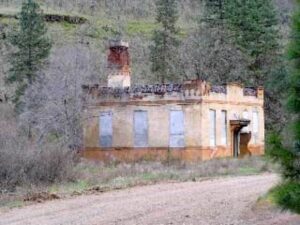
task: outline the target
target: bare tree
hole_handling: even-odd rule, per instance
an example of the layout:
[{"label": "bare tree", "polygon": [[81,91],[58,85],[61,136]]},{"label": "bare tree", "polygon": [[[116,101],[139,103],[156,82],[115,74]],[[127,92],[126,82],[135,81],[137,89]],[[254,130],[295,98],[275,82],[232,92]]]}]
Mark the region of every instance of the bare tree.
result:
[{"label": "bare tree", "polygon": [[206,80],[216,83],[222,83],[234,81],[243,82],[247,80],[245,73],[247,65],[247,60],[243,54],[232,44],[225,39],[229,35],[224,31],[217,29],[205,27],[201,27],[195,33],[190,34],[188,38],[184,40],[180,50],[181,66],[182,72],[187,79],[194,78]]},{"label": "bare tree", "polygon": [[[82,84],[95,82],[99,83],[101,72],[97,70],[99,55],[95,56],[91,50],[85,47],[67,47],[60,49],[56,49],[51,59],[50,65],[47,71],[40,75],[39,79],[30,88],[27,92],[23,100],[26,104],[26,110],[21,116],[24,126],[28,123],[33,127],[38,142],[44,142],[56,140],[72,148],[77,148],[81,146],[82,139],[81,134],[82,91]],[[97,80],[95,81],[96,76]]]}]

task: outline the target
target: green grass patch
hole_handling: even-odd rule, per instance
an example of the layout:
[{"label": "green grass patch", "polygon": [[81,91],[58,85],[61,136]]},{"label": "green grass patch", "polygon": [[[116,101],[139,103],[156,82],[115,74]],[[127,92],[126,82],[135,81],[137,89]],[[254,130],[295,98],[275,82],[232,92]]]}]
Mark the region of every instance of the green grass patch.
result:
[{"label": "green grass patch", "polygon": [[11,8],[13,7],[9,8],[11,7],[1,7],[0,10],[0,15],[3,17],[9,17],[14,16],[20,12],[21,8],[22,7],[17,7]]},{"label": "green grass patch", "polygon": [[55,185],[51,186],[48,190],[49,193],[61,193],[70,194],[76,192],[81,193],[85,191],[86,190],[92,186],[86,181],[84,180],[79,180],[77,181],[64,184]]},{"label": "green grass patch", "polygon": [[[142,35],[149,38],[152,37],[153,33],[156,29],[159,29],[160,25],[156,23],[151,21],[141,20],[132,20],[128,22],[126,29],[126,31],[129,36]],[[179,35],[178,33],[179,38],[183,39],[184,38],[188,35],[189,31],[189,29],[185,29],[181,28],[179,30]]]},{"label": "green grass patch", "polygon": [[17,20],[12,18],[2,17],[0,17],[0,23],[3,25],[17,24]]},{"label": "green grass patch", "polygon": [[12,201],[2,202],[0,203],[0,207],[6,208],[7,209],[20,208],[24,206],[25,206],[25,205],[24,201],[18,200],[14,200]]},{"label": "green grass patch", "polygon": [[24,206],[25,205],[24,201],[16,200],[14,201],[9,202],[4,206],[11,209],[14,208],[19,208]]},{"label": "green grass patch", "polygon": [[154,22],[144,21],[140,20],[142,21],[129,21],[126,28],[127,33],[129,36],[133,36],[139,34],[139,35],[143,35],[149,37],[152,35],[155,29],[159,28],[159,25],[155,24]]},{"label": "green grass patch", "polygon": [[76,29],[76,25],[74,24],[69,23],[65,21],[63,21],[62,23],[61,21],[62,27],[63,27],[65,31],[71,31],[75,29]]},{"label": "green grass patch", "polygon": [[132,177],[117,177],[115,178],[108,183],[107,187],[110,189],[115,189],[124,188],[132,186],[136,183],[136,178]]},{"label": "green grass patch", "polygon": [[258,174],[260,172],[258,168],[250,167],[241,167],[240,169],[239,167],[238,174],[243,175],[247,175]]},{"label": "green grass patch", "polygon": [[153,181],[159,179],[161,176],[162,178],[162,175],[158,173],[147,172],[149,173],[144,173],[140,176],[140,180],[141,179],[145,181]]}]

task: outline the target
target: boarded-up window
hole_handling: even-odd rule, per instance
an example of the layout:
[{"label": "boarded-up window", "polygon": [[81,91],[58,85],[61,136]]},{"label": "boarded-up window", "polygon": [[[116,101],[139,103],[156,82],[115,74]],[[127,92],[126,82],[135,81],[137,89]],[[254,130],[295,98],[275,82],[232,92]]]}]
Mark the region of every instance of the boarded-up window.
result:
[{"label": "boarded-up window", "polygon": [[216,146],[216,111],[214,110],[210,110],[209,117],[210,115],[210,146],[212,147]]},{"label": "boarded-up window", "polygon": [[254,143],[257,143],[258,142],[259,132],[259,115],[257,111],[254,111],[253,114],[253,133]]},{"label": "boarded-up window", "polygon": [[100,147],[107,148],[112,147],[113,128],[112,127],[112,112],[101,112],[100,117],[100,122],[99,120],[100,126],[99,125],[100,138]]},{"label": "boarded-up window", "polygon": [[134,146],[137,147],[148,147],[148,115],[146,111],[135,111],[134,114]]},{"label": "boarded-up window", "polygon": [[228,125],[227,118],[227,111],[223,110],[221,113],[221,118],[222,128],[221,135],[222,133],[221,140],[221,144],[223,145],[227,145],[227,123]]},{"label": "boarded-up window", "polygon": [[170,114],[170,147],[176,148],[177,147],[185,147],[184,127],[184,115],[183,111],[171,111]]}]

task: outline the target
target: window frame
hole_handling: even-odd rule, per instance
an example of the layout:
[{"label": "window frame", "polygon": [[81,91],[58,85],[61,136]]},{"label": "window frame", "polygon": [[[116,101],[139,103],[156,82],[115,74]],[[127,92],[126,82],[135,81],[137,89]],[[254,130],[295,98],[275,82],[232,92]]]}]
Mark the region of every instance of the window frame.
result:
[{"label": "window frame", "polygon": [[[170,116],[169,123],[169,147],[172,148],[184,148],[186,147],[185,138],[185,114],[183,110],[179,109],[177,110],[170,110],[169,113],[169,118]],[[172,122],[173,118],[174,118],[172,113],[180,112],[181,113],[181,117],[180,119],[182,122],[181,127],[178,132],[173,130]],[[176,142],[177,139],[177,143]],[[175,142],[176,144],[174,144]]]},{"label": "window frame", "polygon": [[221,110],[222,127],[221,134],[221,144],[227,146],[228,144],[228,111],[226,110]]},{"label": "window frame", "polygon": [[[101,111],[99,117],[99,144],[101,148],[112,148],[113,146],[113,112],[111,111]],[[108,122],[103,121],[103,117],[104,119],[106,115],[109,119]],[[104,126],[102,125],[105,124]],[[106,133],[107,131],[107,135]]]},{"label": "window frame", "polygon": [[[133,144],[135,148],[145,148],[149,147],[149,116],[148,111],[144,110],[134,110],[133,113]],[[139,135],[143,135],[142,133],[140,134],[137,132],[136,127],[136,123],[137,119],[136,117],[137,113],[145,113],[146,115],[146,134],[145,138],[146,140],[144,144],[139,144],[139,142],[141,139],[140,140]]]},{"label": "window frame", "polygon": [[[253,117],[252,115],[253,123],[252,129],[253,133],[253,136],[254,144],[257,144],[259,139],[259,128],[260,130],[259,123],[259,113],[257,109],[253,110]],[[256,115],[256,119],[255,117]]]},{"label": "window frame", "polygon": [[[209,109],[209,139],[210,147],[216,147],[217,145],[217,120],[216,122],[217,118],[217,111],[214,109]],[[212,112],[214,117],[212,120]],[[213,119],[213,123],[212,121]]]}]

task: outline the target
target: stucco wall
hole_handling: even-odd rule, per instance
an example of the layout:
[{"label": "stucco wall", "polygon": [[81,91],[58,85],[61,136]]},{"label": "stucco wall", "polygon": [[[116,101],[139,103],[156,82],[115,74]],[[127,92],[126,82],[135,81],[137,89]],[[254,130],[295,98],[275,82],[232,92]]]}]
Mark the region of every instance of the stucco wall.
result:
[{"label": "stucco wall", "polygon": [[99,130],[100,123],[99,118],[101,112],[111,111],[113,115],[113,148],[127,148],[134,147],[134,140],[133,117],[134,111],[144,111],[148,112],[148,130],[149,136],[148,138],[149,142],[148,144],[149,148],[164,147],[169,147],[170,119],[170,110],[182,110],[185,116],[184,120],[185,136],[185,144],[189,147],[194,147],[201,146],[201,105],[192,105],[182,106],[174,104],[169,104],[167,105],[141,106],[130,105],[124,106],[105,106],[88,110],[86,114],[87,119],[84,126],[85,146],[91,148],[100,147],[100,142],[99,138],[101,134]]},{"label": "stucco wall", "polygon": [[[90,104],[85,111],[84,126],[84,139],[86,150],[84,154],[89,158],[95,158],[106,160],[112,157],[122,160],[131,160],[148,157],[152,158],[165,159],[169,157],[178,158],[191,161],[196,160],[206,160],[215,157],[225,157],[233,155],[232,142],[232,134],[230,124],[230,120],[242,119],[244,110],[248,112],[249,119],[251,122],[248,129],[252,132],[253,124],[253,112],[257,110],[259,117],[259,135],[257,141],[252,137],[248,146],[250,154],[255,155],[259,155],[264,153],[264,129],[263,90],[259,89],[256,96],[245,96],[243,86],[232,84],[227,86],[227,93],[210,93],[202,96],[199,91],[189,91],[190,95],[177,93],[166,96],[144,96],[141,98],[125,99],[117,98],[106,98]],[[184,112],[185,148],[169,150],[170,124],[170,110],[181,110]],[[148,112],[148,148],[134,148],[134,121],[133,117],[135,109]],[[113,116],[113,144],[111,148],[107,149],[101,149],[99,137],[99,120],[100,112],[111,111]],[[209,110],[211,109],[216,110],[216,146],[210,146],[210,127]],[[227,145],[221,145],[221,111],[226,109],[228,122],[227,129]]]}]

